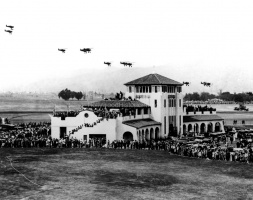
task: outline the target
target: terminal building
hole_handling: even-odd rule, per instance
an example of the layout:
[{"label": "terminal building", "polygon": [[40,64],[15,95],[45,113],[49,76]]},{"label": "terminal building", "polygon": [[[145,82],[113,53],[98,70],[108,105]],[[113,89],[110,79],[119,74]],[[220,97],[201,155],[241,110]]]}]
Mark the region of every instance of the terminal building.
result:
[{"label": "terminal building", "polygon": [[102,137],[109,141],[118,140],[130,140],[145,141],[167,138],[170,136],[175,136],[180,137],[189,133],[196,135],[207,133],[218,134],[224,132],[224,124],[223,119],[216,115],[216,110],[211,108],[205,107],[186,105],[183,104],[182,83],[173,80],[158,74],[153,73],[124,84],[126,87],[124,98],[113,100],[103,100],[95,102],[85,106],[78,112],[58,113],[51,116],[51,129],[53,138],[60,138],[68,136],[79,139],[87,140],[94,138]]}]

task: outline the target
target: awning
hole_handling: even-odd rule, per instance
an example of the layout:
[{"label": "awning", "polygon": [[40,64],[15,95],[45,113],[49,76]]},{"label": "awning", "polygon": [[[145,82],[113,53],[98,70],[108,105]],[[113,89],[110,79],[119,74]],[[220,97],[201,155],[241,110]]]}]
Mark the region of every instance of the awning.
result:
[{"label": "awning", "polygon": [[194,115],[190,116],[187,115],[183,116],[183,123],[190,122],[208,121],[220,121],[224,119],[222,118],[217,115]]},{"label": "awning", "polygon": [[135,120],[123,121],[122,123],[124,124],[138,129],[141,128],[149,126],[161,125],[161,123],[153,120],[149,118],[145,118],[147,119],[139,119]]}]

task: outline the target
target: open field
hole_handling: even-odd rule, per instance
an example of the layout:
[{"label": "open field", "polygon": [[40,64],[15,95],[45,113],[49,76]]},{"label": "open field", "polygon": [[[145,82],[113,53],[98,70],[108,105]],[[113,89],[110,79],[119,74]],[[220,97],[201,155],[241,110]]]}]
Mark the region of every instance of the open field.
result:
[{"label": "open field", "polygon": [[[50,118],[48,114],[52,114],[55,105],[56,107],[56,111],[67,111],[67,105],[69,105],[70,110],[78,110],[81,105],[86,105],[92,101],[89,102],[82,100],[79,101],[75,100],[66,101],[61,99],[55,98],[49,98],[35,97],[31,98],[9,97],[4,97],[0,96],[0,117],[8,118],[11,119],[11,123],[29,122],[33,122],[50,121]],[[235,112],[233,107],[239,106],[236,104],[215,104],[211,105],[207,105],[213,107],[217,109],[217,114],[225,120],[225,124],[229,125],[233,125],[233,120],[238,120],[239,125],[243,119],[247,123],[245,124],[253,125],[253,105],[251,104],[246,105],[250,111],[248,112],[244,111],[240,112],[239,111]]]},{"label": "open field", "polygon": [[[18,149],[2,148],[0,151],[0,189],[1,199],[231,199],[253,199],[253,166],[250,164],[200,159],[176,156],[163,151],[133,150],[95,149],[41,149],[37,148],[23,149]],[[13,166],[20,172],[24,174],[26,178],[12,168],[10,163],[6,158],[6,156],[13,161]]]},{"label": "open field", "polygon": [[66,111],[67,109],[67,105],[69,105],[69,109],[72,110],[79,110],[81,105],[86,105],[91,102],[89,102],[82,100],[79,101],[75,100],[66,101],[61,99],[41,98],[42,97],[34,98],[22,98],[4,97],[0,97],[0,117],[9,118],[11,122],[15,124],[18,123],[25,122],[23,123],[31,122],[35,122],[50,121],[50,118],[48,114],[52,114],[53,112],[54,106],[56,106],[56,111]]},{"label": "open field", "polygon": [[16,112],[21,111],[27,111],[25,112],[32,111],[43,112],[47,111],[48,112],[52,112],[54,108],[54,106],[56,106],[56,110],[62,110],[66,111],[67,109],[67,105],[69,105],[70,110],[77,110],[79,109],[81,105],[85,105],[89,103],[88,102],[84,100],[79,100],[81,101],[75,100],[71,100],[67,101],[60,99],[54,98],[56,99],[44,98],[39,98],[41,97],[35,98],[22,98],[4,97],[0,97],[0,112],[8,112],[12,111]]}]

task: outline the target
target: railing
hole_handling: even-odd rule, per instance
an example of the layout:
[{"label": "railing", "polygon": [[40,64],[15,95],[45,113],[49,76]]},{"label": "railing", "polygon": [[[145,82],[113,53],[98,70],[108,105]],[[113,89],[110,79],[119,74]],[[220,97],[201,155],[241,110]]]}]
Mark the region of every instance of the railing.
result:
[{"label": "railing", "polygon": [[149,118],[151,116],[148,114],[145,114],[141,115],[134,115],[136,116],[132,115],[130,116],[118,117],[122,119],[122,121],[132,120],[139,119]]},{"label": "railing", "polygon": [[184,114],[187,115],[209,115],[216,114],[216,111],[202,111],[188,112],[184,111]]}]

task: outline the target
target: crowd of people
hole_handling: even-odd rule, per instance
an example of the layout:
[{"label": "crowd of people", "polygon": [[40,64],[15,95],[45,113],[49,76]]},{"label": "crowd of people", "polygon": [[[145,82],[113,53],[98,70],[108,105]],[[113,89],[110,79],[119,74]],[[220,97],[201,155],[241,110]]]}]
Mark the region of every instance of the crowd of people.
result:
[{"label": "crowd of people", "polygon": [[200,101],[195,100],[197,101],[192,100],[190,101],[183,101],[187,104],[236,104],[236,102],[234,101],[230,101],[216,100],[212,100],[204,101],[198,100]]},{"label": "crowd of people", "polygon": [[63,111],[65,112],[61,111],[63,112],[54,112],[53,115],[55,117],[59,117],[63,118],[68,117],[75,117],[81,112],[79,111]]},{"label": "crowd of people", "polygon": [[99,118],[101,119],[96,120],[96,122],[95,122],[91,124],[92,123],[85,123],[81,125],[80,125],[76,128],[71,131],[69,131],[69,135],[73,134],[78,131],[84,127],[94,127],[95,126],[99,123],[105,119],[103,118]]},{"label": "crowd of people", "polygon": [[100,148],[125,149],[162,150],[174,154],[191,157],[229,161],[237,161],[241,162],[252,163],[253,161],[252,139],[247,139],[247,133],[242,132],[238,132],[238,138],[235,142],[230,136],[213,139],[200,141],[188,141],[177,138],[171,138],[147,141],[145,140],[140,141],[134,140],[133,141],[127,140],[118,140],[110,141],[103,137],[95,137],[88,140],[77,139],[70,135],[60,139],[51,138],[51,134],[50,123],[46,122],[38,123],[17,124],[16,129],[6,131],[2,131],[0,142],[0,147],[19,148],[29,148],[34,147],[41,148],[45,147],[52,148]]},{"label": "crowd of people", "polygon": [[210,111],[208,112],[216,111],[216,108],[209,107],[206,105],[207,106],[193,105],[184,105],[184,110],[187,112],[201,112]]},{"label": "crowd of people", "polygon": [[43,122],[39,123],[23,123],[17,124],[14,128],[7,130],[5,130],[1,131],[0,138],[0,147],[11,147],[15,148],[22,147],[44,147],[49,136],[50,138],[51,132],[50,123],[46,122]]},{"label": "crowd of people", "polygon": [[207,159],[218,160],[233,161],[237,161],[251,163],[253,162],[253,152],[251,144],[242,139],[236,143],[237,148],[233,148],[232,146],[222,145],[218,139],[209,143],[185,143],[179,140],[172,140],[165,139],[161,140],[144,141],[140,142],[136,141],[125,141],[121,140],[117,141],[114,141],[110,144],[109,140],[107,146],[108,148],[123,149],[135,149],[162,150],[167,151],[173,154],[177,154],[183,156],[193,157]]},{"label": "crowd of people", "polygon": [[106,118],[107,120],[110,119],[115,119],[120,115],[120,111],[118,110],[107,111],[109,110],[105,108],[100,108],[98,109],[93,109],[94,114],[99,117]]}]

